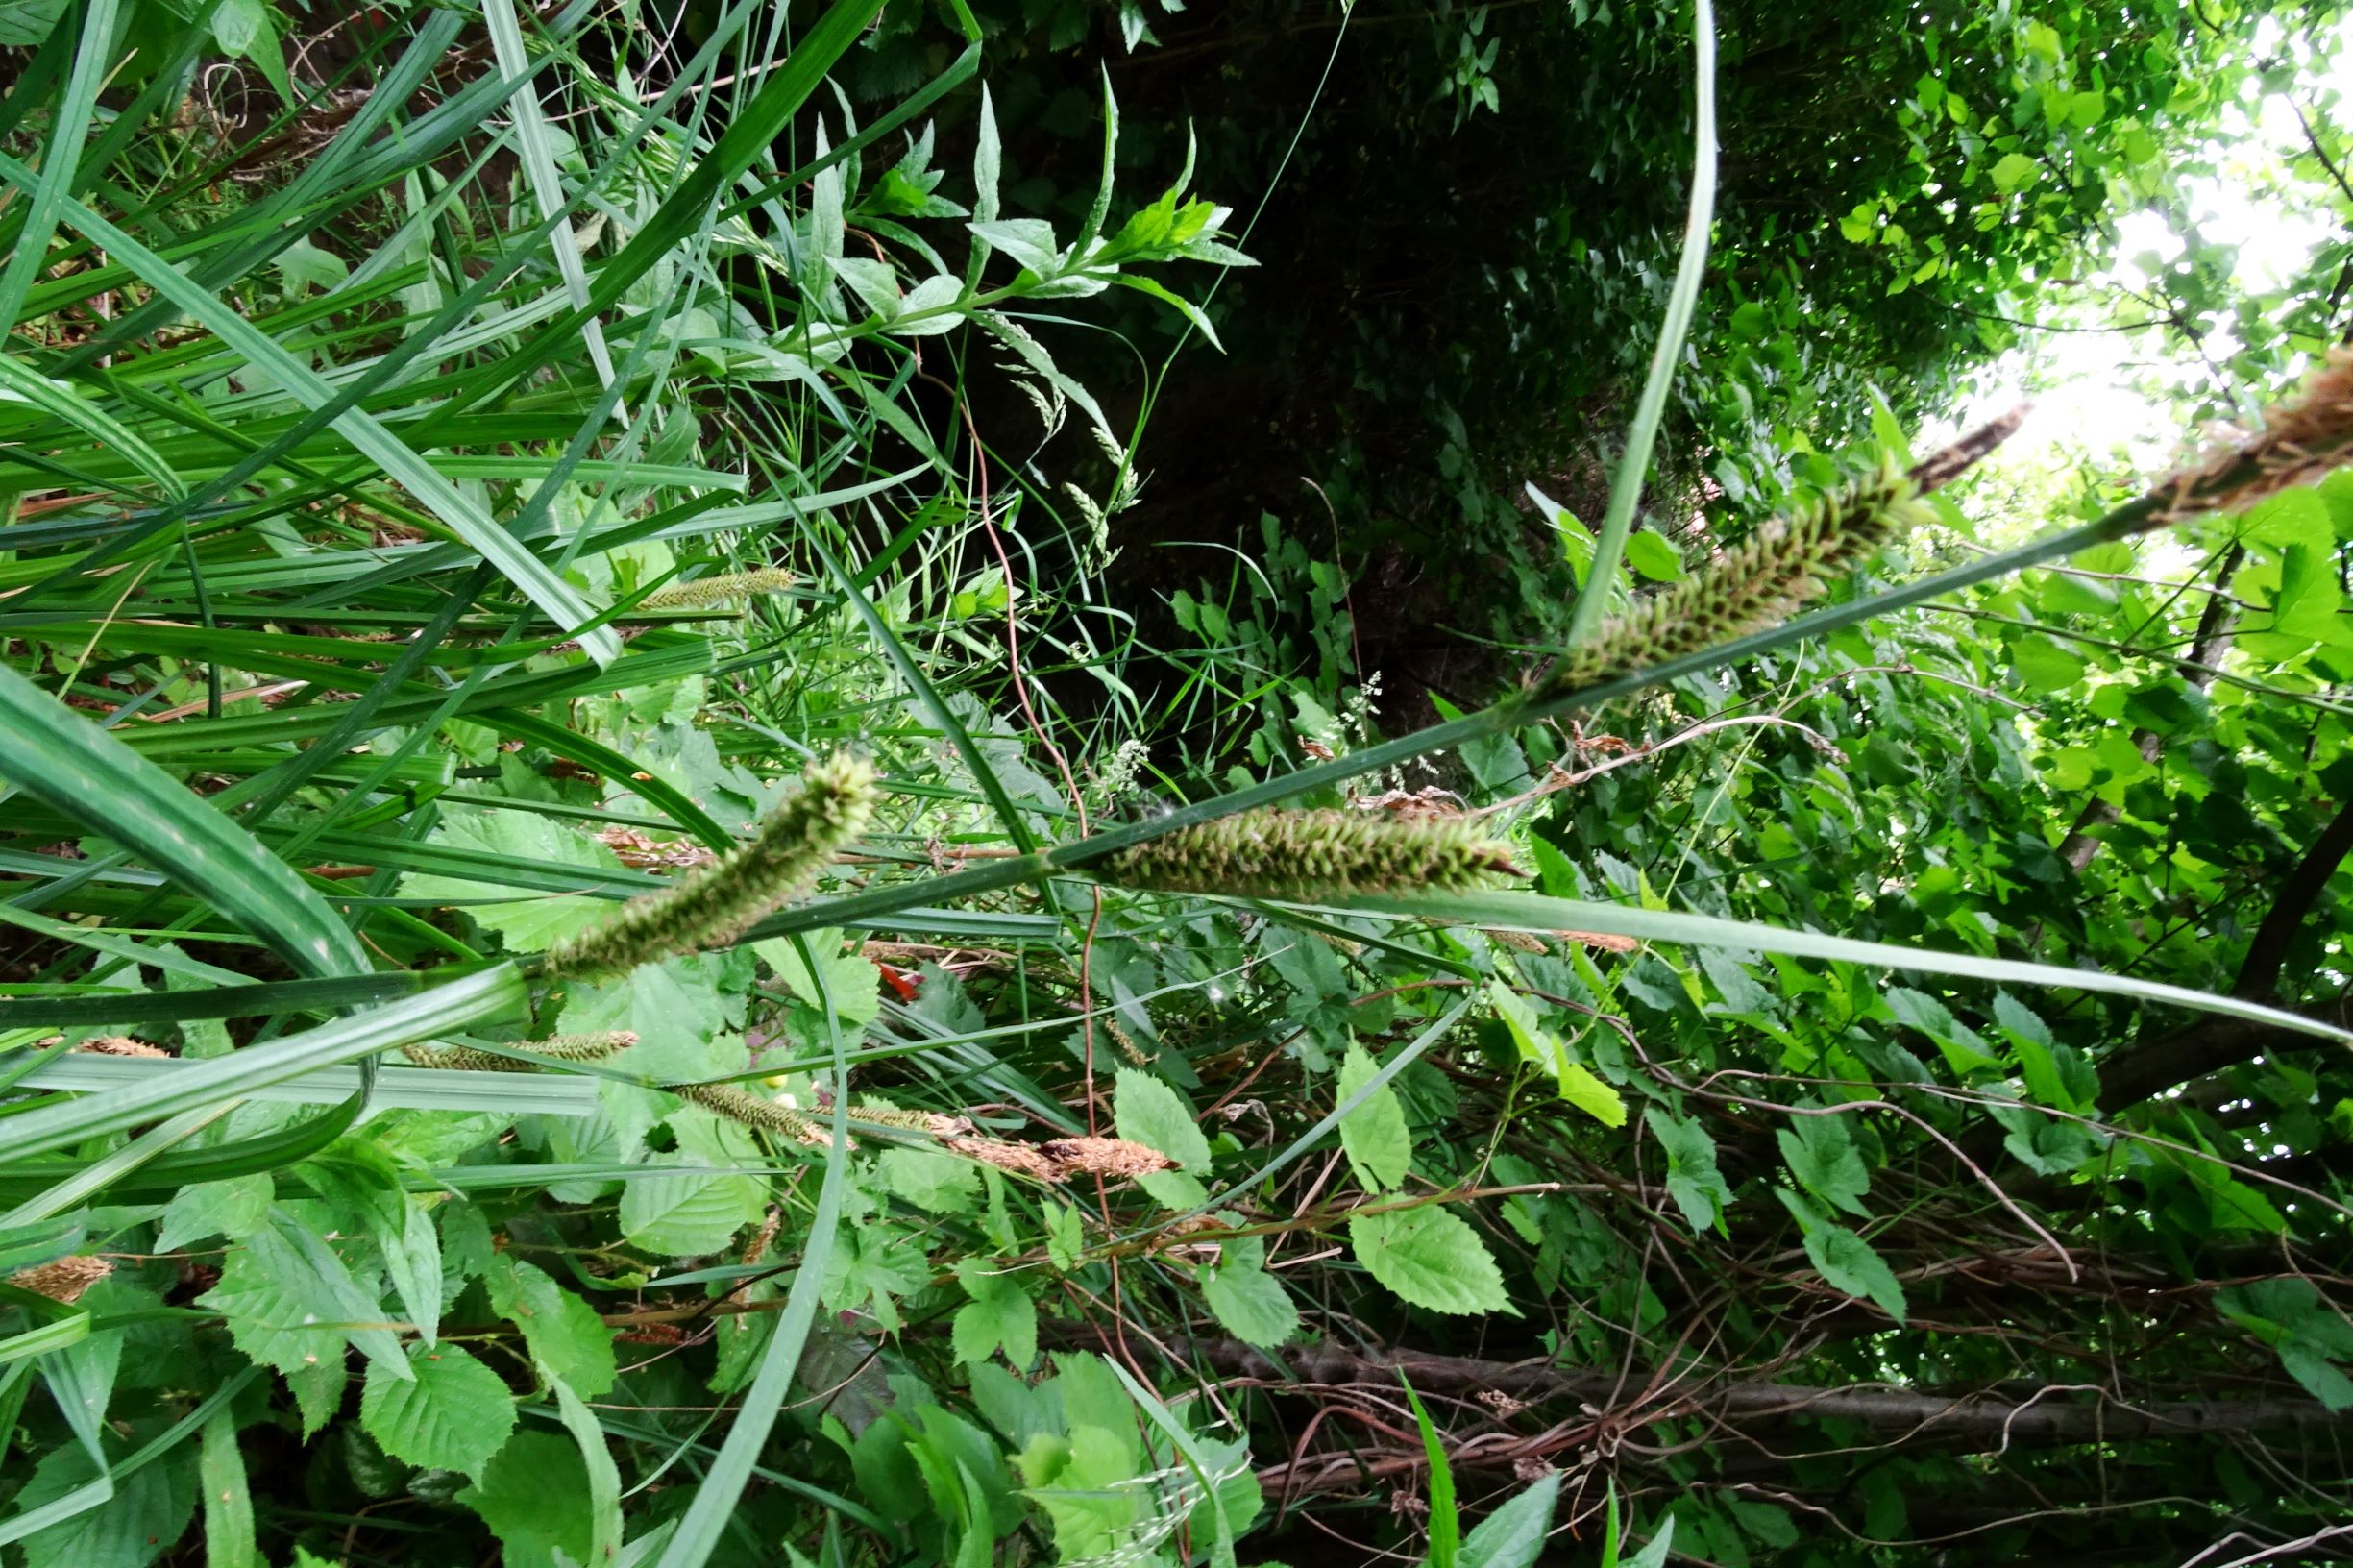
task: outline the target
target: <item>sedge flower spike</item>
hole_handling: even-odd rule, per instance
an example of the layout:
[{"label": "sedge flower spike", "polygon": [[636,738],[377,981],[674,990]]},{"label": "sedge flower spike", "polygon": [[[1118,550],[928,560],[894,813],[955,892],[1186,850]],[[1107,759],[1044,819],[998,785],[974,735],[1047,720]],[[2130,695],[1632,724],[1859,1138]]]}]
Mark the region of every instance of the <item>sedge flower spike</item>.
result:
[{"label": "sedge flower spike", "polygon": [[1875,471],[1761,528],[1726,551],[1707,568],[1662,592],[1644,599],[1601,627],[1539,676],[1531,696],[1556,697],[1723,644],[1785,620],[1799,607],[1825,593],[1831,581],[1890,540],[1935,516],[1914,481],[1891,459]]},{"label": "sedge flower spike", "polygon": [[639,609],[695,608],[714,606],[733,600],[784,592],[795,586],[798,579],[793,572],[772,568],[740,573],[719,575],[664,586],[639,600]]},{"label": "sedge flower spike", "polygon": [[1469,891],[1496,876],[1521,876],[1507,844],[1487,836],[1475,821],[1446,818],[1403,819],[1344,810],[1265,811],[1243,813],[1165,833],[1108,857],[1090,869],[1107,882],[1151,891],[1258,897],[1305,902],[1385,894]]},{"label": "sedge flower spike", "polygon": [[750,839],[718,862],[687,873],[669,889],[625,902],[610,919],[548,950],[541,972],[550,979],[618,976],[666,959],[730,945],[758,920],[813,884],[836,851],[855,839],[870,820],[878,796],[874,770],[863,760],[841,754],[809,767],[797,791],[768,815]]}]

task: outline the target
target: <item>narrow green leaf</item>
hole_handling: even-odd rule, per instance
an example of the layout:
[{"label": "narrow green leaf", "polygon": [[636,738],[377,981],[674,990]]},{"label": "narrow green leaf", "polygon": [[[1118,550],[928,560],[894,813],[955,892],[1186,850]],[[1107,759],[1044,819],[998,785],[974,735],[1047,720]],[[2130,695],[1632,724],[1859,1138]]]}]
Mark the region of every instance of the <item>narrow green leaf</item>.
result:
[{"label": "narrow green leaf", "polygon": [[374,967],[343,922],[297,875],[206,800],[10,669],[0,666],[0,774],[52,809],[127,845],[280,952],[298,971],[314,977],[366,972]]},{"label": "narrow green leaf", "polygon": [[109,1133],[124,1131],[160,1115],[282,1083],[316,1068],[348,1063],[521,1008],[527,992],[513,967],[502,965],[364,1015],[188,1066],[164,1077],[26,1113],[0,1124],[0,1163],[44,1153]]},{"label": "narrow green leaf", "polygon": [[2353,1032],[2320,1020],[2218,993],[2098,971],[1876,943],[1726,919],[1506,892],[1424,897],[1394,897],[1353,901],[1346,913],[1379,913],[1541,932],[1568,929],[1612,933],[1663,943],[1773,952],[1875,967],[1947,974],[1999,983],[2096,992],[2247,1019],[2288,1031],[2353,1044]]}]

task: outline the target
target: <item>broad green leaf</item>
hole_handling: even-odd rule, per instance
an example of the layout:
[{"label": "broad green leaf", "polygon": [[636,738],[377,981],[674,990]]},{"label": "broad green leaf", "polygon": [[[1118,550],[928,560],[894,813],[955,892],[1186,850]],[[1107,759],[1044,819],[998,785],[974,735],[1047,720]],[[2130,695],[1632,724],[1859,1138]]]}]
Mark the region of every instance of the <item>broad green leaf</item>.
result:
[{"label": "broad green leaf", "polygon": [[600,1399],[611,1389],[617,1373],[612,1329],[601,1320],[594,1307],[534,1265],[502,1253],[494,1257],[484,1277],[493,1310],[519,1328],[533,1360],[582,1399]]},{"label": "broad green leaf", "polygon": [[742,1227],[757,1219],[765,1209],[765,1190],[754,1177],[717,1170],[697,1156],[666,1162],[661,1174],[637,1178],[625,1184],[619,1211],[623,1236],[635,1245],[674,1257],[699,1256],[721,1251]]},{"label": "broad green leaf", "polygon": [[861,1026],[871,1022],[881,1014],[880,970],[862,952],[843,950],[840,931],[817,930],[806,935],[806,945],[822,971],[821,979],[812,975],[794,942],[778,939],[756,943],[755,949],[798,998],[814,1007],[830,1006],[843,1021]]},{"label": "broad green leaf", "polygon": [[877,1162],[891,1191],[930,1213],[971,1213],[980,1195],[980,1168],[969,1161],[948,1153],[919,1147],[901,1147],[886,1150]]},{"label": "broad green leaf", "polygon": [[576,1443],[588,1480],[583,1498],[592,1518],[590,1551],[581,1562],[592,1564],[617,1560],[625,1531],[621,1501],[622,1481],[598,1418],[580,1396],[559,1378],[552,1384],[561,1419]]},{"label": "broad green leaf", "polygon": [[[195,1456],[185,1450],[115,1481],[110,1497],[24,1537],[19,1544],[25,1568],[144,1568],[179,1541],[193,1515],[196,1499]],[[76,1444],[53,1448],[40,1460],[15,1499],[15,1512],[22,1516],[64,1498],[99,1478],[88,1454]]]},{"label": "broad green leaf", "polygon": [[597,1522],[593,1508],[581,1505],[592,1483],[578,1445],[569,1437],[532,1429],[516,1432],[485,1465],[475,1483],[456,1494],[456,1499],[480,1516],[501,1544],[502,1568],[558,1568],[559,1558],[579,1568],[590,1563]]},{"label": "broad green leaf", "polygon": [[1869,1191],[1869,1174],[1842,1115],[1807,1115],[1797,1116],[1789,1127],[1777,1131],[1777,1142],[1791,1172],[1809,1192],[1827,1203],[1861,1217],[1869,1217],[1869,1210],[1858,1201]]},{"label": "broad green leaf", "polygon": [[517,1421],[513,1401],[503,1382],[489,1367],[457,1345],[446,1343],[437,1347],[410,1346],[408,1379],[388,1376],[381,1362],[370,1365],[359,1409],[362,1425],[388,1455],[424,1467],[450,1470],[479,1480],[485,1464],[507,1439]]},{"label": "broad green leaf", "polygon": [[226,1409],[213,1414],[202,1428],[199,1457],[200,1494],[203,1504],[207,1568],[265,1568],[257,1548],[246,1465],[237,1442],[235,1417]]},{"label": "broad green leaf", "polygon": [[1724,1213],[1732,1201],[1732,1192],[1719,1171],[1715,1144],[1701,1120],[1679,1118],[1654,1106],[1645,1111],[1645,1123],[1668,1156],[1667,1188],[1670,1196],[1694,1229],[1725,1232]]},{"label": "broad green leaf", "polygon": [[1806,1254],[1827,1285],[1851,1296],[1873,1301],[1900,1326],[1904,1321],[1908,1304],[1900,1283],[1879,1253],[1854,1232],[1827,1220],[1807,1202],[1787,1189],[1776,1188],[1776,1195],[1801,1223]]},{"label": "broad green leaf", "polygon": [[240,1241],[265,1219],[275,1199],[275,1183],[270,1176],[257,1173],[184,1187],[166,1206],[155,1247],[158,1252],[170,1252],[218,1236]]},{"label": "broad green leaf", "polygon": [[396,1381],[407,1376],[407,1360],[396,1335],[386,1328],[370,1326],[386,1320],[380,1303],[364,1292],[346,1267],[323,1242],[276,1217],[252,1232],[225,1258],[220,1280],[197,1303],[222,1314],[235,1345],[255,1360],[291,1375],[318,1365],[342,1368],[347,1339]]},{"label": "broad green leaf", "polygon": [[1494,1259],[1474,1228],[1450,1210],[1434,1203],[1416,1207],[1351,1215],[1349,1228],[1353,1253],[1377,1281],[1409,1304],[1446,1313],[1509,1312],[1515,1315]]},{"label": "broad green leaf", "polygon": [[1637,529],[1629,534],[1626,542],[1625,560],[1628,567],[1637,576],[1654,582],[1679,581],[1684,575],[1682,562],[1673,544],[1662,535],[1650,529]]},{"label": "broad green leaf", "polygon": [[2014,152],[2006,155],[1997,161],[1991,172],[1996,188],[2005,197],[2040,178],[2044,171],[2041,163],[2027,155]]},{"label": "broad green leaf", "polygon": [[[457,909],[501,938],[509,951],[538,952],[610,919],[613,905],[603,899],[541,892],[496,880],[496,871],[486,868],[479,879],[434,873],[410,873],[400,880],[403,897],[435,900]],[[536,864],[620,871],[622,863],[605,845],[549,818],[517,811],[452,811],[445,815],[428,842],[437,845]]]},{"label": "broad green leaf", "polygon": [[1115,1100],[1117,1136],[1154,1149],[1175,1162],[1179,1169],[1152,1173],[1140,1178],[1140,1185],[1157,1200],[1172,1209],[1193,1208],[1207,1202],[1208,1193],[1199,1177],[1210,1169],[1211,1151],[1191,1111],[1175,1090],[1154,1075],[1125,1066],[1117,1072]]},{"label": "broad green leaf", "polygon": [[1378,1066],[1360,1046],[1350,1044],[1337,1078],[1336,1098],[1343,1107],[1363,1093],[1362,1101],[1341,1115],[1340,1139],[1354,1171],[1369,1190],[1382,1191],[1401,1186],[1411,1163],[1412,1142],[1402,1106],[1394,1090],[1385,1084],[1364,1094],[1364,1089],[1378,1071]]},{"label": "broad green leaf", "polygon": [[1543,1477],[1507,1501],[1472,1530],[1462,1545],[1459,1568],[1531,1568],[1540,1556],[1549,1533],[1560,1483],[1558,1471]]},{"label": "broad green leaf", "polygon": [[1013,1276],[992,1270],[986,1262],[969,1259],[958,1262],[956,1274],[969,1300],[955,1314],[952,1327],[952,1352],[959,1362],[978,1364],[1000,1349],[1016,1371],[1026,1371],[1036,1359],[1038,1344],[1037,1308]]},{"label": "broad green leaf", "polygon": [[1523,1060],[1554,1074],[1559,1096],[1611,1128],[1623,1125],[1628,1115],[1622,1096],[1578,1061],[1572,1044],[1539,1021],[1530,1002],[1500,981],[1490,980],[1485,992],[1511,1035]]},{"label": "broad green leaf", "polygon": [[1296,1306],[1281,1281],[1262,1267],[1244,1267],[1229,1262],[1209,1271],[1203,1285],[1203,1297],[1220,1326],[1238,1340],[1264,1349],[1274,1349],[1289,1341],[1298,1332],[1300,1320]]}]

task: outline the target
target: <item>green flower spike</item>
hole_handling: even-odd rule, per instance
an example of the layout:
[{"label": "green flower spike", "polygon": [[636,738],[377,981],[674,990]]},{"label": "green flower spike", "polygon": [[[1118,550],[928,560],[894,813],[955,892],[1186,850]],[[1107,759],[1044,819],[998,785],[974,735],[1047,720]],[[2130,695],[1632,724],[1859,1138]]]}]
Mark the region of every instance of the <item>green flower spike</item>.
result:
[{"label": "green flower spike", "polygon": [[1112,855],[1091,869],[1106,882],[1159,892],[1220,894],[1307,902],[1385,894],[1468,891],[1500,876],[1525,875],[1511,861],[1509,845],[1486,835],[1475,820],[1453,818],[1399,819],[1356,810],[1266,811],[1244,813],[1170,832]]},{"label": "green flower spike", "polygon": [[1727,551],[1704,571],[1642,600],[1597,630],[1587,642],[1566,654],[1539,678],[1532,696],[1558,696],[1714,647],[1782,621],[1799,607],[1826,591],[1827,584],[1889,540],[1935,515],[1913,482],[1892,459],[1884,459],[1875,471],[1762,528]]},{"label": "green flower spike", "polygon": [[[583,1062],[600,1060],[622,1051],[638,1042],[639,1035],[625,1030],[552,1036],[546,1040],[515,1042],[516,1048],[553,1061]],[[537,1071],[537,1065],[474,1047],[460,1046],[437,1049],[418,1044],[404,1045],[403,1054],[415,1066],[451,1070],[513,1072]]]},{"label": "green flower spike", "polygon": [[796,574],[780,569],[762,569],[745,573],[719,575],[685,582],[674,582],[647,596],[637,606],[642,609],[665,609],[704,607],[722,604],[736,600],[784,592],[797,583]]},{"label": "green flower spike", "polygon": [[622,976],[650,963],[731,944],[755,922],[814,883],[835,852],[856,838],[870,821],[878,796],[874,770],[864,761],[841,753],[807,769],[799,790],[762,821],[753,837],[723,859],[686,874],[672,888],[626,902],[610,919],[548,950],[541,972],[548,979]]}]

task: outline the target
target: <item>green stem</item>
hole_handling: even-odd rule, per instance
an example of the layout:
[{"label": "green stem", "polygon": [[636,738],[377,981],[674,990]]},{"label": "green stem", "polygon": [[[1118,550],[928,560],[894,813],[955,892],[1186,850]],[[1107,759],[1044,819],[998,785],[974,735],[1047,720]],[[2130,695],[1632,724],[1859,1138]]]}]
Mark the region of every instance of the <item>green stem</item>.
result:
[{"label": "green stem", "polygon": [[1591,635],[1605,614],[1643,487],[1677,361],[1682,352],[1705,266],[1717,174],[1714,89],[1715,45],[1710,0],[1695,0],[1694,29],[1696,110],[1693,176],[1681,255],[1645,385],[1612,485],[1607,508],[1564,641],[1571,649]]}]

